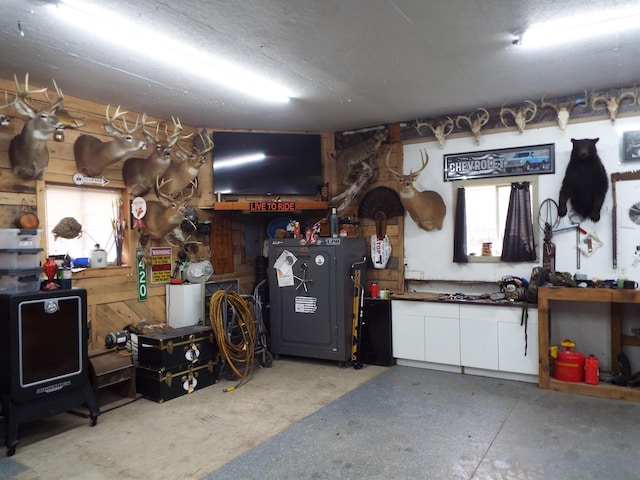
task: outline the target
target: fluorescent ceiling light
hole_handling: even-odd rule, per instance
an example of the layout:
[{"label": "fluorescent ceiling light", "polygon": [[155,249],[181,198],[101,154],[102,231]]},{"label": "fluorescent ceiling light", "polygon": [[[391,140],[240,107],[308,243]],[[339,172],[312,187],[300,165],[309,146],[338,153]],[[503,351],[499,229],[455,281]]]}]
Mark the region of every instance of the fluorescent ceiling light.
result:
[{"label": "fluorescent ceiling light", "polygon": [[215,170],[219,170],[225,168],[229,168],[237,166],[246,164],[259,162],[265,159],[266,155],[263,153],[258,153],[252,154],[231,157],[223,160],[214,160],[213,166]]},{"label": "fluorescent ceiling light", "polygon": [[640,5],[624,9],[613,9],[586,14],[581,14],[552,21],[533,25],[520,36],[518,43],[527,47],[537,47],[570,42],[598,36],[617,33],[627,30],[640,28]]},{"label": "fluorescent ceiling light", "polygon": [[83,29],[90,34],[99,36],[109,42],[120,45],[159,62],[168,63],[174,68],[189,72],[246,94],[269,101],[286,103],[292,95],[282,86],[231,64],[214,58],[187,45],[170,38],[163,32],[159,34],[131,21],[124,17],[77,0],[61,0],[48,7],[56,17],[69,23],[76,28]]}]

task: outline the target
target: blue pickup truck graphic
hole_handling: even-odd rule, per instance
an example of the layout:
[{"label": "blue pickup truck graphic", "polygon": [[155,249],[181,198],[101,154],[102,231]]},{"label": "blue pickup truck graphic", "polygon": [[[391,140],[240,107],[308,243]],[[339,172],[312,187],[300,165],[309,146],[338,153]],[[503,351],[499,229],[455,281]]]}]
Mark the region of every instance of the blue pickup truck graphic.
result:
[{"label": "blue pickup truck graphic", "polygon": [[533,169],[547,170],[550,165],[550,160],[549,155],[531,150],[529,151],[520,151],[516,153],[511,157],[507,157],[505,163],[505,172],[511,172],[515,170],[530,171]]}]

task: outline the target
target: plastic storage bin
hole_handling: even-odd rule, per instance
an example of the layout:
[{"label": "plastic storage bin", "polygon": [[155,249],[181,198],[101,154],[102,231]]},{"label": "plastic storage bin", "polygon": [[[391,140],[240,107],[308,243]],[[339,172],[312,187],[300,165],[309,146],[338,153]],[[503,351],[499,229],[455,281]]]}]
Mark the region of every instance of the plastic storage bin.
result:
[{"label": "plastic storage bin", "polygon": [[19,229],[0,229],[0,249],[11,249],[15,248],[26,249],[38,248],[40,245],[40,238],[42,231],[41,229]]},{"label": "plastic storage bin", "polygon": [[41,278],[43,270],[42,268],[34,268],[32,269],[0,269],[0,294],[6,294],[36,292],[40,290]]},{"label": "plastic storage bin", "polygon": [[38,267],[40,262],[40,254],[43,249],[41,248],[34,248],[24,249],[12,248],[10,249],[0,249],[0,269],[30,269]]}]

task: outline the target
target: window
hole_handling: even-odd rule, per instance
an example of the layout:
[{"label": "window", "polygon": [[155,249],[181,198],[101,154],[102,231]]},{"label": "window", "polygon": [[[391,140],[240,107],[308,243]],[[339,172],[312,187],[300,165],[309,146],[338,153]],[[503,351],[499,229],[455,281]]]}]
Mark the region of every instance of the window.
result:
[{"label": "window", "polygon": [[[455,192],[459,186],[465,188],[466,203],[467,251],[469,262],[480,261],[498,262],[500,259],[511,188],[511,183],[528,181],[530,185],[531,201],[534,227],[537,224],[537,177],[532,175],[521,177],[503,177],[492,179],[458,181],[451,183],[454,190],[453,199],[457,198]],[[538,245],[539,231],[534,232],[536,245]]]},{"label": "window", "polygon": [[[97,244],[106,250],[108,263],[113,264],[116,259],[116,252],[112,222],[119,215],[118,210],[122,197],[122,190],[102,188],[86,188],[48,184],[45,188],[46,220],[45,224],[47,255],[63,255],[68,254],[71,258],[88,257]],[[52,230],[64,217],[73,217],[82,227],[82,232],[80,238],[68,239],[59,237],[55,240]]]}]

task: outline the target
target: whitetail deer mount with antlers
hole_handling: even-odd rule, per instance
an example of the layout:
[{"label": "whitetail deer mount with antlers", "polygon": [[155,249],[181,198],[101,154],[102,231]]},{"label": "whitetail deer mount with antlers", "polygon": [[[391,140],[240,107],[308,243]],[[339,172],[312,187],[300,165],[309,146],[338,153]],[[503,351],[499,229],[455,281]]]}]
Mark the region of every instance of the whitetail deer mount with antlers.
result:
[{"label": "whitetail deer mount with antlers", "polygon": [[617,97],[612,95],[611,97],[599,96],[594,96],[591,105],[593,110],[603,110],[605,107],[608,112],[611,123],[614,123],[617,117],[621,103],[627,99],[632,99],[631,105],[635,104],[638,100],[637,92],[628,91]]},{"label": "whitetail deer mount with antlers", "polygon": [[461,121],[466,121],[469,127],[473,137],[475,145],[480,145],[480,136],[482,127],[488,123],[490,116],[489,112],[483,108],[479,108],[474,112],[467,116],[459,115],[456,120],[456,125],[458,128],[462,128]]},{"label": "whitetail deer mount with antlers", "polygon": [[171,234],[180,242],[184,242],[184,238],[181,231],[178,227],[186,217],[188,203],[195,191],[193,188],[190,195],[181,199],[176,199],[161,192],[163,185],[157,178],[154,186],[154,190],[158,200],[151,200],[146,202],[146,213],[142,220],[143,225],[140,229],[141,234],[140,239],[140,244],[145,247],[149,240],[163,240]]},{"label": "whitetail deer mount with antlers", "polygon": [[184,139],[189,138],[191,134],[183,137],[179,136],[183,129],[179,119],[172,117],[173,127],[173,132],[169,134],[167,125],[165,123],[164,134],[164,138],[161,138],[160,131],[160,125],[156,123],[156,129],[155,134],[148,131],[143,120],[143,132],[147,143],[154,146],[153,151],[150,156],[146,158],[138,157],[129,158],[124,162],[122,174],[124,182],[128,189],[129,194],[133,196],[142,196],[151,190],[158,178],[162,178],[169,167],[171,160],[171,153],[173,147],[180,138]]},{"label": "whitetail deer mount with antlers", "polygon": [[198,136],[194,142],[190,151],[184,148],[180,143],[176,143],[177,149],[172,152],[180,159],[172,158],[170,164],[163,176],[165,189],[163,193],[173,197],[177,196],[186,188],[190,185],[194,185],[200,170],[207,160],[207,154],[213,150],[214,144],[209,134],[204,130],[198,134]]},{"label": "whitetail deer mount with antlers", "polygon": [[[9,149],[9,155],[13,174],[25,179],[44,179],[49,161],[49,152],[47,146],[47,142],[49,135],[58,129],[66,127],[77,127],[82,125],[81,121],[69,116],[68,118],[59,118],[56,114],[58,109],[62,109],[64,95],[53,80],[58,99],[53,103],[47,94],[47,88],[29,90],[29,75],[25,74],[24,90],[21,90],[17,77],[13,75],[18,94],[13,103],[17,112],[30,118],[25,123],[21,132],[12,139]],[[30,97],[37,93],[43,93],[48,106],[41,109],[36,108]]]},{"label": "whitetail deer mount with antlers", "polygon": [[564,131],[569,121],[571,115],[574,109],[579,106],[585,106],[588,104],[587,91],[584,89],[584,98],[575,100],[574,102],[568,105],[562,105],[549,102],[545,102],[544,95],[541,100],[541,108],[552,108],[556,113],[556,120],[560,129]]},{"label": "whitetail deer mount with antlers", "polygon": [[527,124],[533,120],[537,112],[537,107],[534,102],[527,100],[524,102],[529,106],[524,106],[518,109],[507,108],[503,106],[500,111],[500,118],[502,123],[505,127],[509,127],[503,115],[507,113],[513,117],[515,124],[519,132],[523,133]]},{"label": "whitetail deer mount with antlers", "polygon": [[420,129],[424,127],[428,127],[432,132],[438,141],[441,148],[443,147],[447,136],[448,136],[453,132],[454,126],[454,122],[451,117],[447,117],[447,120],[441,121],[438,125],[434,126],[432,124],[425,122],[420,122],[416,119],[416,129],[419,135],[423,136],[423,135]]},{"label": "whitetail deer mount with antlers", "polygon": [[[12,107],[14,104],[16,99],[15,95],[12,100],[9,100],[7,92],[5,90],[5,99],[4,103],[0,106],[0,111],[4,110],[5,108]],[[8,116],[3,114],[0,114],[0,127],[8,126],[9,125],[11,121],[11,117]]]},{"label": "whitetail deer mount with antlers", "polygon": [[77,167],[80,172],[92,177],[101,175],[107,167],[123,159],[131,153],[148,148],[148,144],[132,135],[142,127],[138,116],[132,128],[128,126],[125,116],[128,112],[120,110],[119,105],[112,116],[109,115],[110,105],[107,105],[105,115],[107,122],[103,127],[107,134],[112,137],[111,141],[102,141],[96,137],[87,134],[79,136],[74,143],[74,154]]},{"label": "whitetail deer mount with antlers", "polygon": [[402,204],[411,217],[419,227],[427,231],[431,231],[435,229],[441,230],[446,213],[446,206],[441,196],[436,191],[419,191],[415,188],[414,183],[417,179],[419,175],[427,166],[429,159],[428,155],[425,150],[421,150],[421,154],[422,166],[415,172],[411,171],[406,175],[398,173],[390,167],[388,155],[386,161],[386,166],[398,180],[401,185],[399,196]]}]

